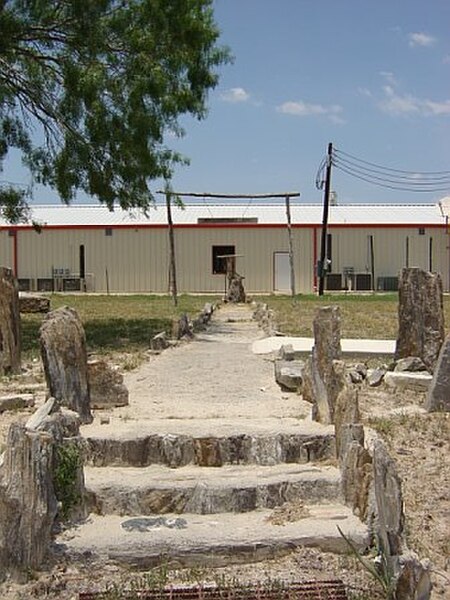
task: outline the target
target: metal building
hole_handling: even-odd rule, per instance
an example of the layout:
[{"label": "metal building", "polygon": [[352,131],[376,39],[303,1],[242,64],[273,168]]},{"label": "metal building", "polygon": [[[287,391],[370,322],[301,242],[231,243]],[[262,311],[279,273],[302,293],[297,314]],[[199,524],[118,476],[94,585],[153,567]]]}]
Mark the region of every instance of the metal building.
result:
[{"label": "metal building", "polygon": [[[162,204],[151,208],[147,217],[140,211],[127,212],[117,209],[113,212],[99,205],[33,206],[32,219],[41,225],[38,231],[30,223],[13,225],[0,220],[0,264],[11,267],[19,280],[21,289],[67,291],[83,290],[99,292],[167,292],[169,253],[166,210]],[[406,266],[416,266],[441,273],[445,291],[449,290],[449,242],[448,219],[441,204],[429,205],[342,205],[330,207],[327,243],[327,256],[330,268],[326,285],[328,290],[396,290],[399,269]],[[224,289],[224,254],[236,254],[236,271],[243,276],[246,292],[290,292],[290,279],[287,226],[284,205],[250,204],[188,204],[183,210],[173,206],[178,288],[179,292],[204,292],[221,293]],[[297,203],[291,207],[296,292],[311,293],[317,286],[316,267],[320,252],[322,206]]]}]

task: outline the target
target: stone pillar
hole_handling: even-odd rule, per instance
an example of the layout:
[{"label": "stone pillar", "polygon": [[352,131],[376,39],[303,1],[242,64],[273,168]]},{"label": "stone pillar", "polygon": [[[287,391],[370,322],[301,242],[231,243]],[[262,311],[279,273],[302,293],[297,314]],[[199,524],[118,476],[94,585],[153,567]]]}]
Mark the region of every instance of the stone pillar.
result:
[{"label": "stone pillar", "polygon": [[10,268],[0,267],[0,375],[20,373],[21,341],[21,327],[19,303],[18,288],[17,283]]},{"label": "stone pillar", "polygon": [[395,358],[399,359],[414,356],[421,358],[429,370],[433,371],[438,358],[440,349],[444,339],[444,322],[442,281],[439,274],[427,272],[421,269],[415,268],[403,268],[399,283],[399,329],[396,347]]},{"label": "stone pillar", "polygon": [[378,545],[382,554],[387,558],[401,555],[404,546],[403,541],[404,518],[401,482],[395,463],[388,453],[384,444],[379,438],[374,441],[373,453],[374,487],[377,517],[377,529]]},{"label": "stone pillar", "polygon": [[316,420],[326,424],[334,423],[334,408],[337,397],[343,386],[342,370],[337,363],[341,357],[340,332],[340,310],[338,306],[318,308],[313,324],[314,336],[315,341],[311,357],[307,363],[304,373],[303,382],[303,398],[313,404],[312,417]]},{"label": "stone pillar", "polygon": [[14,423],[9,429],[6,450],[0,460],[0,581],[9,576],[20,581],[27,578],[29,570],[39,569],[46,557],[51,541],[53,526],[58,514],[61,520],[86,518],[87,514],[83,461],[82,441],[79,435],[80,418],[75,412],[59,408],[54,398],[50,398],[30,418],[26,425]]},{"label": "stone pillar", "polygon": [[63,405],[78,413],[83,423],[92,422],[88,377],[86,342],[84,329],[76,311],[68,307],[63,307],[49,313],[42,325],[40,331],[40,338],[41,352],[47,385],[51,395]]},{"label": "stone pillar", "polygon": [[450,412],[450,334],[445,340],[442,346],[434,372],[433,378],[426,398],[425,407],[428,412],[441,411],[446,412]]},{"label": "stone pillar", "polygon": [[23,425],[13,424],[9,431],[6,450],[0,474],[0,575],[3,580],[7,574],[16,578],[30,569],[37,569],[45,558],[51,539],[51,531],[57,512],[57,502],[53,486],[52,473],[54,454],[54,440],[50,433],[39,431],[28,431]]}]

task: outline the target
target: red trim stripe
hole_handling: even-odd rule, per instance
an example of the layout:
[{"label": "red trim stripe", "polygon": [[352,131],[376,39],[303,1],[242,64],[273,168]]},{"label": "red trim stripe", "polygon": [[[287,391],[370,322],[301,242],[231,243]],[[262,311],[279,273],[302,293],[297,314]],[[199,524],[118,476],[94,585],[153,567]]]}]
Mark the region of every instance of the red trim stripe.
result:
[{"label": "red trim stripe", "polygon": [[[105,229],[122,230],[145,229],[167,229],[167,224],[140,224],[88,225],[73,224],[75,225],[43,225],[41,230],[98,230]],[[403,229],[407,228],[446,229],[446,224],[408,223],[388,223],[384,224],[376,223],[370,223],[352,224],[346,223],[344,224],[328,224],[328,228],[337,229],[368,229]],[[174,229],[266,229],[270,228],[275,229],[285,229],[287,225],[278,223],[274,224],[269,223],[247,224],[231,224],[225,223],[205,224],[174,224]],[[3,225],[0,230],[23,231],[33,230],[33,225],[24,225],[18,226],[11,225],[7,226]],[[320,224],[310,224],[299,223],[292,224],[292,228],[299,229],[316,229]]]}]

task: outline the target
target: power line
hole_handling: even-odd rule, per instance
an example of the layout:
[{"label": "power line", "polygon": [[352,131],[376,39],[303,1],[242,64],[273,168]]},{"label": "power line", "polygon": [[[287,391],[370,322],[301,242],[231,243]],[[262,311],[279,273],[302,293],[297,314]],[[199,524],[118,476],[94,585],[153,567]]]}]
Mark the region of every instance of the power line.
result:
[{"label": "power line", "polygon": [[[341,150],[334,148],[334,154],[341,154],[362,163],[388,171],[400,173],[410,174],[412,176],[416,174],[416,171],[408,171],[404,170],[396,169],[379,165],[359,158],[352,155]],[[428,172],[423,172],[424,175],[443,175],[450,176],[450,171],[432,171]]]},{"label": "power line", "polygon": [[388,180],[398,182],[402,182],[402,181],[416,185],[432,185],[445,183],[450,183],[450,173],[446,176],[433,177],[420,173],[414,173],[410,175],[397,175],[387,171],[383,171],[380,169],[367,168],[356,162],[341,158],[338,154],[334,158],[334,164],[342,164],[350,169],[354,168],[357,172],[371,174],[375,179],[377,175],[381,175]]},{"label": "power line", "polygon": [[[384,166],[361,159],[343,151],[334,149],[331,158],[332,165],[348,175],[374,185],[393,190],[419,193],[442,192],[448,192],[450,188],[450,171],[441,171],[421,172],[396,169]],[[316,185],[320,190],[323,186],[322,176],[326,162],[323,158],[316,176]]]},{"label": "power line", "polygon": [[443,188],[431,188],[423,189],[411,187],[407,187],[404,185],[394,185],[387,183],[383,183],[362,175],[357,174],[354,172],[347,169],[341,165],[337,164],[334,161],[333,164],[336,168],[349,175],[377,186],[389,189],[401,191],[416,192],[426,193],[427,192],[447,192],[450,186]]}]

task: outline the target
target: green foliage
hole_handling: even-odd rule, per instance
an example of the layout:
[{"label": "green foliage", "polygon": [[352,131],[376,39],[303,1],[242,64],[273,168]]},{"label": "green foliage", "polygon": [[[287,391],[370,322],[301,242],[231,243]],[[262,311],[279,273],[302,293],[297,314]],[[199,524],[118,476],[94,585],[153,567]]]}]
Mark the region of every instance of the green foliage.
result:
[{"label": "green foliage", "polygon": [[[35,181],[55,187],[64,202],[69,202],[78,190],[82,190],[112,208],[116,202],[126,209],[133,207],[148,208],[153,198],[149,187],[150,181],[161,178],[169,182],[175,165],[187,161],[166,145],[167,135],[183,136],[178,117],[188,114],[202,120],[206,115],[207,94],[218,82],[217,67],[229,61],[228,50],[217,45],[219,33],[213,17],[212,0],[131,0],[125,3],[114,0],[63,0],[52,2],[29,0],[8,0],[0,5],[0,162],[10,148],[18,148]],[[37,125],[41,129],[41,140],[37,144],[29,132]]]},{"label": "green foliage", "polygon": [[61,505],[61,515],[63,519],[67,519],[70,515],[71,511],[79,502],[81,498],[77,488],[78,471],[82,465],[82,460],[79,447],[74,443],[57,446],[57,450],[56,465],[54,475],[55,494]]},{"label": "green foliage", "polygon": [[377,555],[376,560],[373,564],[362,556],[354,544],[343,532],[341,528],[337,526],[339,533],[347,544],[351,553],[360,563],[366,571],[368,573],[372,576],[374,580],[379,586],[385,600],[395,600],[395,592],[396,582],[387,556],[381,552]]}]

